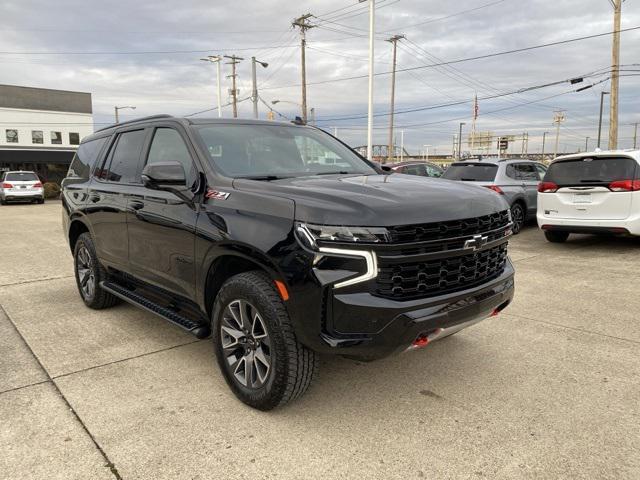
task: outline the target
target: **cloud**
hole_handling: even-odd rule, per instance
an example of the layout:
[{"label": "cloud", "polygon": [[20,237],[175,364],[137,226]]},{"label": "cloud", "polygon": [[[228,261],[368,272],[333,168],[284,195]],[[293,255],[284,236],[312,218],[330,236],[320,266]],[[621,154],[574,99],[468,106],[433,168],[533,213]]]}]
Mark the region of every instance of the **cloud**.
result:
[{"label": "cloud", "polygon": [[[367,79],[312,85],[316,82],[368,74],[367,6],[344,0],[290,2],[282,0],[229,2],[196,0],[188,2],[60,1],[56,2],[4,0],[0,48],[2,52],[47,52],[51,54],[0,55],[0,83],[86,91],[92,92],[96,123],[111,122],[114,104],[136,104],[135,116],[164,112],[182,115],[216,106],[215,67],[199,60],[206,52],[236,53],[246,59],[239,65],[238,82],[242,99],[250,94],[250,56],[270,63],[268,69],[258,71],[262,97],[269,102],[276,99],[300,102],[299,34],[290,27],[292,18],[308,12],[330,20],[307,32],[308,102],[320,118],[366,114]],[[432,0],[380,0],[376,18],[380,40],[376,41],[376,71],[390,70],[391,45],[383,39],[395,32],[408,36],[398,50],[398,68],[428,65],[437,59],[452,60],[609,31],[612,27],[611,5],[604,0],[526,1],[506,0],[477,10],[444,19],[440,18],[494,2],[487,0],[444,2]],[[439,68],[425,68],[397,75],[396,108],[400,110],[448,103],[480,97],[568,78],[605,68],[610,64],[611,36]],[[566,109],[567,122],[563,124],[561,143],[568,150],[584,146],[585,136],[596,137],[600,90],[609,88],[607,82],[584,92],[566,94],[546,100],[541,99],[576,88],[566,84],[500,99],[481,101],[477,129],[498,134],[529,132],[531,151],[539,150],[543,132],[552,130],[553,109]],[[396,115],[396,127],[405,131],[405,144],[415,153],[425,144],[437,145],[441,151],[449,150],[460,120],[471,124],[471,104]],[[620,146],[631,146],[632,123],[638,121],[640,76],[621,77],[620,114]],[[340,136],[353,145],[364,144],[366,118],[339,122],[323,122],[324,127],[338,127]],[[640,64],[640,32],[622,33],[622,64]],[[389,110],[390,77],[376,76],[375,111],[383,113]],[[622,27],[640,26],[640,8],[637,2],[624,2]],[[375,142],[386,144],[388,117],[376,118]],[[281,103],[276,108],[288,117],[298,114],[296,105]],[[251,116],[250,102],[239,105],[240,115]],[[190,53],[119,54],[115,52],[163,52],[194,51]],[[607,77],[603,75],[585,80],[585,85]],[[113,52],[109,54],[76,55],[83,52]],[[224,93],[231,83],[225,78]]]}]

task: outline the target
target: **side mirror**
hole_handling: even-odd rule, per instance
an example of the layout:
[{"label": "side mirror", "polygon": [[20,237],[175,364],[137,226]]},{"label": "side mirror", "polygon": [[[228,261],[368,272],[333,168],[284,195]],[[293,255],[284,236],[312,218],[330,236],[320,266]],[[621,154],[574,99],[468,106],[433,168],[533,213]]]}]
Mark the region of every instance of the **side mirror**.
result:
[{"label": "side mirror", "polygon": [[385,172],[393,172],[392,168],[386,165],[381,165],[380,168]]},{"label": "side mirror", "polygon": [[148,164],[143,170],[141,175],[143,183],[149,189],[173,191],[180,191],[186,189],[186,177],[183,165],[178,162],[157,162],[159,163]]}]

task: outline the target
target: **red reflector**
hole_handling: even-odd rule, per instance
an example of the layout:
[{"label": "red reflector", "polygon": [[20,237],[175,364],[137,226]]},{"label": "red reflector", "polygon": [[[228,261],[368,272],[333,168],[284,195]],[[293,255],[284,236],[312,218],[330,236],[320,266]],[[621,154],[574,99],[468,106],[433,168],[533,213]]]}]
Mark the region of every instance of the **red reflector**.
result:
[{"label": "red reflector", "polygon": [[9,183],[2,183],[2,188],[6,188],[8,189],[13,188],[13,185]]},{"label": "red reflector", "polygon": [[543,193],[552,193],[556,192],[558,189],[558,185],[552,182],[540,182],[538,186],[538,192]]},{"label": "red reflector", "polygon": [[429,339],[427,335],[421,335],[412,343],[412,347],[419,348],[427,346],[429,342]]},{"label": "red reflector", "polygon": [[500,313],[500,309],[499,311],[497,307],[496,309],[494,309],[490,315],[490,317],[494,317],[498,315]]},{"label": "red reflector", "polygon": [[499,194],[504,194],[503,190],[498,186],[496,185],[489,185],[485,187]]},{"label": "red reflector", "polygon": [[609,184],[609,189],[615,192],[619,192],[628,191],[626,192],[635,191],[640,191],[640,180],[620,180],[618,181],[614,181]]},{"label": "red reflector", "polygon": [[275,280],[274,282],[281,297],[283,301],[287,301],[289,298],[289,294],[285,285],[282,281],[278,280]]}]

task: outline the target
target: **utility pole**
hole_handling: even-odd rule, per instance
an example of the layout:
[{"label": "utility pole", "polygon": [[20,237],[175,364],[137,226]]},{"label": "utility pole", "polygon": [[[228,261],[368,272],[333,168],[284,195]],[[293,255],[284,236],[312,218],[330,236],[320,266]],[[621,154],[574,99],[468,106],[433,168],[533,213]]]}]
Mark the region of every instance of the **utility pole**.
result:
[{"label": "utility pole", "polygon": [[387,162],[391,162],[394,151],[393,133],[394,125],[395,92],[396,67],[397,49],[397,42],[406,37],[403,35],[394,35],[386,41],[390,42],[393,46],[393,51],[391,87],[391,97],[390,118],[389,131],[388,154]]},{"label": "utility pole", "polygon": [[[400,156],[400,160],[401,162],[404,161],[404,130],[402,130],[400,131],[401,135],[401,143]],[[637,128],[637,123],[636,126]]]},{"label": "utility pole", "polygon": [[256,63],[258,63],[264,68],[268,67],[268,62],[262,62],[258,61],[255,57],[252,57],[252,94],[253,110],[254,118],[258,119],[258,95],[257,84]]},{"label": "utility pole", "polygon": [[309,19],[313,14],[308,13],[295,19],[292,23],[293,26],[300,28],[301,42],[301,65],[302,87],[302,119],[305,124],[307,123],[307,103],[306,80],[306,31],[314,26],[309,23]]},{"label": "utility pole", "polygon": [[634,129],[633,144],[633,148],[636,149],[637,147],[637,138],[638,124],[637,121],[634,125]]},{"label": "utility pole", "polygon": [[602,91],[601,93],[600,106],[599,120],[598,133],[597,144],[597,148],[601,148],[601,133],[602,125],[603,107],[603,103],[604,95],[611,93],[609,92]]},{"label": "utility pole", "polygon": [[556,137],[554,154],[554,158],[557,157],[559,141],[560,125],[561,123],[565,121],[565,118],[564,111],[558,111],[554,112],[554,119],[553,123],[557,125],[556,132]]},{"label": "utility pole", "polygon": [[374,46],[375,24],[375,0],[359,0],[359,4],[365,1],[369,1],[369,68],[368,91],[368,115],[367,138],[367,157],[369,161],[373,160],[373,107],[374,85]]},{"label": "utility pole", "polygon": [[545,147],[546,136],[548,132],[545,131],[544,133],[543,131],[542,148],[541,157],[542,161],[544,161]]},{"label": "utility pole", "polygon": [[199,60],[205,61],[216,64],[217,88],[217,93],[218,117],[222,118],[222,95],[221,88],[222,90],[221,81],[221,68],[222,56],[216,55],[218,56],[209,56],[206,58],[202,58]]},{"label": "utility pole", "polygon": [[230,59],[231,61],[226,63],[232,65],[232,75],[229,76],[232,78],[232,87],[231,91],[233,110],[233,117],[237,118],[238,114],[237,107],[237,94],[236,81],[237,77],[236,70],[236,65],[241,61],[245,59],[235,55],[229,56],[225,55],[224,57]]},{"label": "utility pole", "polygon": [[588,150],[588,143],[590,138],[588,135],[585,140],[585,152],[589,151]]},{"label": "utility pole", "polygon": [[458,150],[457,152],[458,160],[461,160],[462,156],[461,152],[462,144],[462,128],[465,124],[464,122],[460,122],[459,126],[458,145]]},{"label": "utility pole", "polygon": [[618,139],[618,104],[619,82],[619,72],[620,40],[621,10],[623,0],[610,0],[614,8],[614,27],[612,51],[611,91],[610,112],[609,139],[608,150],[613,150],[617,149]]}]

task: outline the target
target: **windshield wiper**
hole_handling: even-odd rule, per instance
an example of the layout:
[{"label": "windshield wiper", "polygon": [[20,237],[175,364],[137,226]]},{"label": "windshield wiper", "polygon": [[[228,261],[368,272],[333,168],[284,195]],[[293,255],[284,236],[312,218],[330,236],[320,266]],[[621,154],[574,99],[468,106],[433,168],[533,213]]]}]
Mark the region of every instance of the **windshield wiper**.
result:
[{"label": "windshield wiper", "polygon": [[356,172],[340,171],[330,171],[326,172],[323,172],[313,173],[313,175],[326,175],[337,174],[347,174],[354,173]]},{"label": "windshield wiper", "polygon": [[244,176],[234,177],[237,179],[245,179],[261,181],[270,181],[290,178],[293,178],[288,176],[266,175],[260,175],[256,176]]}]

